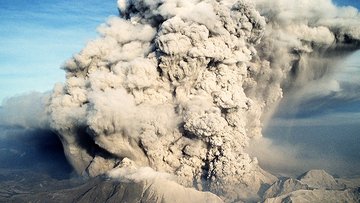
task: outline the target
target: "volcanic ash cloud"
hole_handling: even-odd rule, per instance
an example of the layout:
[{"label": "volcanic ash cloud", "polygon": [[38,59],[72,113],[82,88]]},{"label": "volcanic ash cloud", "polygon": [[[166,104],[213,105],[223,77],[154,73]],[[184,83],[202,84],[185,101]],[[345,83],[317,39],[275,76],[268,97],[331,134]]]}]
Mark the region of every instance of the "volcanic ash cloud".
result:
[{"label": "volcanic ash cloud", "polygon": [[[267,23],[251,2],[227,0],[220,1],[212,0],[203,1],[177,0],[133,1],[118,1],[120,17],[114,17],[99,28],[102,37],[89,43],[84,49],[65,64],[66,84],[55,86],[48,109],[51,119],[51,127],[58,133],[63,144],[66,156],[77,172],[84,175],[95,176],[124,166],[123,160],[131,161],[136,167],[150,167],[157,171],[174,175],[180,184],[214,192],[228,200],[249,197],[257,192],[262,184],[269,184],[275,181],[274,177],[261,169],[258,165],[256,158],[251,158],[244,150],[250,139],[261,136],[262,116],[274,106],[282,96],[281,84],[285,79],[295,61],[300,61],[300,50],[294,58],[292,50],[295,46],[309,48],[306,53],[310,53],[310,46],[319,40],[325,43],[332,43],[335,37],[328,28],[321,27],[308,30],[310,38],[309,42],[294,34],[290,36],[300,41],[289,39],[293,44],[274,47],[281,38],[281,32],[298,33],[289,25],[287,30],[274,29],[275,24]],[[324,32],[326,37],[316,38],[318,32]],[[276,54],[281,55],[281,63],[275,59]],[[299,25],[297,29],[306,28]]]}]

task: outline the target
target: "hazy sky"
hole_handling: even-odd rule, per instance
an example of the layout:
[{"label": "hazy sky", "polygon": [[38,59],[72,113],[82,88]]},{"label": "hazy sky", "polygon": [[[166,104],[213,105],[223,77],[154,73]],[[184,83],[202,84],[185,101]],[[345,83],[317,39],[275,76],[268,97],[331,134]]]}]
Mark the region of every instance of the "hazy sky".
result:
[{"label": "hazy sky", "polygon": [[[33,91],[44,91],[51,90],[54,83],[64,81],[64,73],[60,68],[64,61],[71,57],[74,53],[79,52],[86,42],[96,37],[96,27],[107,19],[108,16],[117,14],[116,0],[79,0],[75,1],[71,0],[0,0],[0,103],[5,98]],[[337,4],[342,5],[353,5],[360,8],[360,0],[336,0]]]}]

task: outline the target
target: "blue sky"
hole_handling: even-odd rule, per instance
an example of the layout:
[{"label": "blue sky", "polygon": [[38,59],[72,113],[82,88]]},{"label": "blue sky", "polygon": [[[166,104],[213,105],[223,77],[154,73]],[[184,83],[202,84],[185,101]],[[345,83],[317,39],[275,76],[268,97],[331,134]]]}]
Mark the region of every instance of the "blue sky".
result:
[{"label": "blue sky", "polygon": [[117,14],[116,1],[110,0],[105,1],[101,0],[83,0],[79,1],[69,0],[0,0],[0,103],[5,98],[33,91],[44,91],[51,90],[54,84],[58,82],[64,81],[64,72],[60,68],[63,63],[75,53],[81,50],[88,40],[94,39],[97,35],[96,28],[107,19],[108,16]]},{"label": "blue sky", "polygon": [[344,6],[346,6],[350,5],[359,9],[360,7],[360,0],[333,0],[333,2],[337,5]]}]

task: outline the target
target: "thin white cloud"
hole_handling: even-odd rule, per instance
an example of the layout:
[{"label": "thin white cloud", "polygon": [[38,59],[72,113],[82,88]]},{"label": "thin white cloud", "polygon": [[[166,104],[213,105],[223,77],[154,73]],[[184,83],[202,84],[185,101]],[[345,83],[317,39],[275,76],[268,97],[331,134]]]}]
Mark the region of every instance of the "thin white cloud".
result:
[{"label": "thin white cloud", "polygon": [[311,126],[331,126],[338,125],[355,124],[360,123],[360,112],[340,112],[336,113],[332,112],[334,113],[319,115],[321,116],[312,116],[305,118],[274,118],[269,124],[269,125],[274,126],[281,126],[285,127],[296,126],[304,126],[302,127]]},{"label": "thin white cloud", "polygon": [[0,113],[0,125],[9,126],[17,126],[27,128],[32,128],[47,129],[49,128],[48,124],[49,120],[46,110],[45,105],[47,104],[49,97],[49,93],[43,93],[33,92],[28,94],[10,98],[6,100],[2,103],[2,107]]}]

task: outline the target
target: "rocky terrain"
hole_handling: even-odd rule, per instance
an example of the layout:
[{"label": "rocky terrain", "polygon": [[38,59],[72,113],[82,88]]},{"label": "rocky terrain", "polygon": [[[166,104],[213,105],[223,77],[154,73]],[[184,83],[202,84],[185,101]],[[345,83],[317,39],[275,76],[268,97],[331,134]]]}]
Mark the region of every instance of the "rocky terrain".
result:
[{"label": "rocky terrain", "polygon": [[337,179],[322,170],[311,170],[295,179],[293,178],[281,178],[270,187],[265,193],[263,197],[264,201],[269,203],[272,202],[315,202],[360,202],[360,183],[359,179],[349,180]]},{"label": "rocky terrain", "polygon": [[77,202],[129,202],[155,202],[215,202],[223,202],[220,198],[209,192],[200,192],[190,188],[186,188],[171,181],[161,180],[146,180],[137,182],[133,181],[121,181],[100,176],[86,180],[79,177],[65,180],[58,180],[32,172],[31,171],[1,171],[0,180],[0,202]]},{"label": "rocky terrain", "polygon": [[[45,175],[41,175],[30,171],[21,170],[17,171],[6,171],[2,170],[0,177],[0,202],[88,202],[126,202],[130,203],[135,202],[161,203],[182,202],[223,202],[220,198],[209,192],[203,192],[197,191],[191,188],[186,188],[172,181],[159,179],[136,181],[113,179],[104,176],[100,176],[89,179],[80,178],[80,177],[62,180],[58,180]],[[322,170],[312,170],[296,178],[281,178],[267,189],[262,195],[262,199],[256,201],[268,203],[287,202],[301,203],[308,202],[360,202],[360,179],[341,179],[335,178]]]}]

